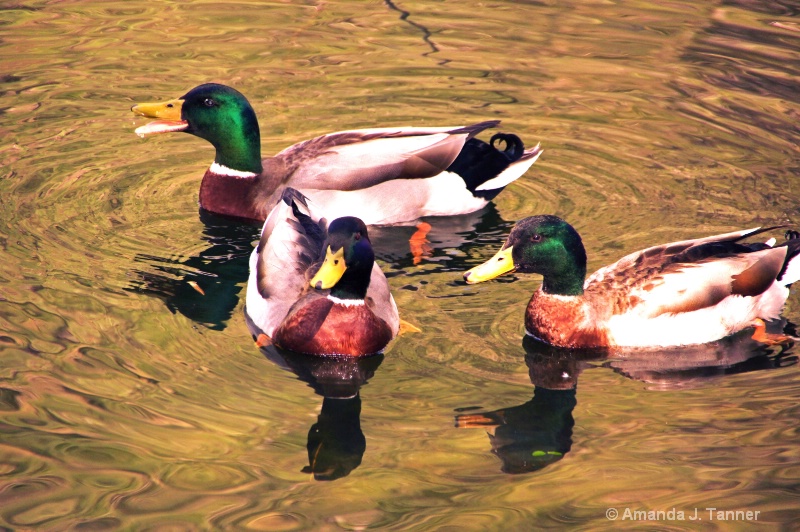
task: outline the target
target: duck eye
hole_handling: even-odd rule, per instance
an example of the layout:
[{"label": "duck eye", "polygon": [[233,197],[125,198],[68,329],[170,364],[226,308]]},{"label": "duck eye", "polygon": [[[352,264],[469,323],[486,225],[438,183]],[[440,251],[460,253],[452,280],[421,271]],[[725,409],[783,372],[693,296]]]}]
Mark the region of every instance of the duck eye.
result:
[{"label": "duck eye", "polygon": [[531,242],[540,242],[542,239],[542,235],[537,233],[531,236],[530,239]]},{"label": "duck eye", "polygon": [[361,238],[361,234],[360,232],[356,232],[354,235],[354,239],[357,241],[359,241]]},{"label": "duck eye", "polygon": [[206,107],[213,107],[215,104],[214,100],[209,98],[208,98],[204,100],[203,103]]}]

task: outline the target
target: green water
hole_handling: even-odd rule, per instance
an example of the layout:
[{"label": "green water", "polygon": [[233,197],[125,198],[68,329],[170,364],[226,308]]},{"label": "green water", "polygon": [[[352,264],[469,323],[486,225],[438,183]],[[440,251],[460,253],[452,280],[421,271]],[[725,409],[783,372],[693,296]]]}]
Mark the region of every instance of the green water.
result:
[{"label": "green water", "polygon": [[[547,212],[568,219],[583,234],[591,270],[649,244],[768,224],[799,223],[800,8],[789,2],[585,2],[343,1],[339,2],[73,1],[6,2],[0,9],[0,523],[9,529],[168,530],[493,529],[652,527],[676,529],[798,528],[800,378],[793,349],[759,348],[743,337],[698,349],[619,359],[580,358],[522,340],[522,311],[539,280],[527,275],[466,287],[459,273],[493,255],[516,219]],[[376,247],[403,317],[423,331],[403,335],[378,359],[347,367],[263,355],[252,343],[242,310],[247,256],[258,229],[197,215],[198,183],[214,152],[204,141],[180,133],[139,140],[131,104],[176,98],[195,85],[212,81],[232,85],[250,98],[260,119],[265,154],[328,131],[388,125],[461,125],[495,118],[529,144],[541,142],[545,152],[532,169],[480,214],[431,222],[429,255],[415,265],[406,245],[413,228],[375,230]],[[644,523],[623,518],[626,511],[683,511],[687,519]],[[708,509],[760,511],[757,521],[711,521]],[[800,324],[800,296],[793,294],[783,315]],[[605,517],[609,507],[620,511],[616,522]]]}]

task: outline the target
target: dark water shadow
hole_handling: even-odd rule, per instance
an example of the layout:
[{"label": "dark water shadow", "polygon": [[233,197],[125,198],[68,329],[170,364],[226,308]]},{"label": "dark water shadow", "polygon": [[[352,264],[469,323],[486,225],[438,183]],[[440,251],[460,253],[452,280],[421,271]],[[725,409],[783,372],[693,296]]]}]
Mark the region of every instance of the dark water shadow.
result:
[{"label": "dark water shadow", "polygon": [[[430,55],[439,53],[439,49],[432,39],[433,33],[425,26],[409,19],[411,13],[400,8],[396,3],[391,0],[384,0],[384,2],[389,9],[400,13],[400,20],[409,25],[420,32],[424,42],[430,49],[430,51],[422,54],[422,56],[426,57]],[[450,59],[443,58],[436,63],[439,65],[445,65],[451,61]]]},{"label": "dark water shadow", "polygon": [[[579,375],[588,368],[607,368],[628,378],[646,383],[649,389],[670,390],[712,385],[721,376],[780,368],[797,363],[797,357],[790,353],[792,345],[768,346],[752,339],[751,329],[719,341],[697,346],[655,350],[592,349],[574,350],[553,347],[526,335],[522,343],[531,382],[534,387],[532,399],[522,404],[482,413],[458,413],[455,418],[456,428],[483,428],[487,430],[492,452],[501,459],[501,472],[515,474],[537,471],[562,459],[572,449],[573,411],[577,403],[577,385]],[[795,327],[783,319],[768,324],[768,332],[785,332],[796,336]]]},{"label": "dark water shadow", "polygon": [[132,261],[142,266],[131,270],[132,279],[126,291],[143,294],[161,299],[171,312],[181,314],[193,321],[215,330],[224,329],[239,301],[239,295],[247,281],[249,269],[249,257],[252,250],[252,242],[260,236],[260,225],[247,224],[242,221],[201,211],[200,218],[204,225],[200,239],[209,245],[197,255],[186,257],[175,257],[168,249],[154,250],[152,254],[137,254]]},{"label": "dark water shadow", "polygon": [[[238,304],[249,275],[249,259],[254,243],[260,237],[261,225],[248,224],[239,219],[220,216],[202,210],[199,216],[204,225],[199,239],[209,244],[202,252],[189,257],[177,257],[168,249],[160,249],[148,254],[137,254],[132,261],[139,266],[131,270],[131,281],[125,290],[161,299],[171,312],[181,314],[193,321],[213,330],[224,330]],[[414,276],[444,271],[459,271],[467,269],[470,262],[465,255],[469,250],[483,248],[487,239],[501,240],[512,224],[503,220],[491,203],[482,210],[466,215],[447,217],[431,217],[423,219],[431,229],[422,239],[413,239],[418,227],[410,226],[370,227],[369,232],[378,260],[386,263],[384,270],[388,277],[405,273]]]},{"label": "dark water shadow", "polygon": [[[303,468],[302,472],[313,474],[315,480],[327,481],[345,477],[360,465],[366,449],[366,439],[360,424],[361,403],[360,390],[374,374],[385,358],[382,354],[365,357],[323,357],[294,353],[271,346],[259,348],[266,358],[280,367],[293,373],[312,388],[316,394],[323,397],[321,411],[316,422],[309,429],[307,440],[308,465]],[[248,328],[255,339],[262,332],[246,317]]]}]

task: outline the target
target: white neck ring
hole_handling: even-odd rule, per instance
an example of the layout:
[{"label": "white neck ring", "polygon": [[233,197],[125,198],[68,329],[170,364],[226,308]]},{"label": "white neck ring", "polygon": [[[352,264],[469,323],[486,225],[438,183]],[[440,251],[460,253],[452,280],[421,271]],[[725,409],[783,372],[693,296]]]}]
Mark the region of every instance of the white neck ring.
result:
[{"label": "white neck ring", "polygon": [[257,174],[252,172],[248,172],[236,170],[230,168],[215,162],[210,166],[209,170],[213,173],[217,175],[221,175],[230,177],[243,178],[252,178],[257,176]]},{"label": "white neck ring", "polygon": [[328,295],[327,298],[335,304],[337,304],[349,307],[352,306],[363,306],[365,303],[364,299],[341,299],[334,296]]}]

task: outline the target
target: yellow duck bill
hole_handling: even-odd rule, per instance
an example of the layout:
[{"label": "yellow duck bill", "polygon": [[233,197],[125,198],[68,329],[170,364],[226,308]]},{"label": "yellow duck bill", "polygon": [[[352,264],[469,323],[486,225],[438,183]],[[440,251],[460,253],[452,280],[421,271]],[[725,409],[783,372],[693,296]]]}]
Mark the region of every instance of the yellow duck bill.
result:
[{"label": "yellow duck bill", "polygon": [[160,119],[135,129],[135,133],[141,137],[151,134],[182,131],[188,128],[188,122],[182,119],[182,110],[183,100],[177,99],[159,103],[144,103],[135,105],[130,109],[135,115],[150,118]]},{"label": "yellow duck bill", "polygon": [[497,252],[492,258],[482,264],[475,267],[464,273],[464,279],[469,284],[475,284],[493,279],[505,273],[513,272],[515,268],[512,256],[513,245]]},{"label": "yellow duck bill", "polygon": [[310,281],[310,285],[316,289],[329,289],[336,285],[343,275],[346,269],[343,247],[334,253],[328,245],[325,258],[319,270]]}]

